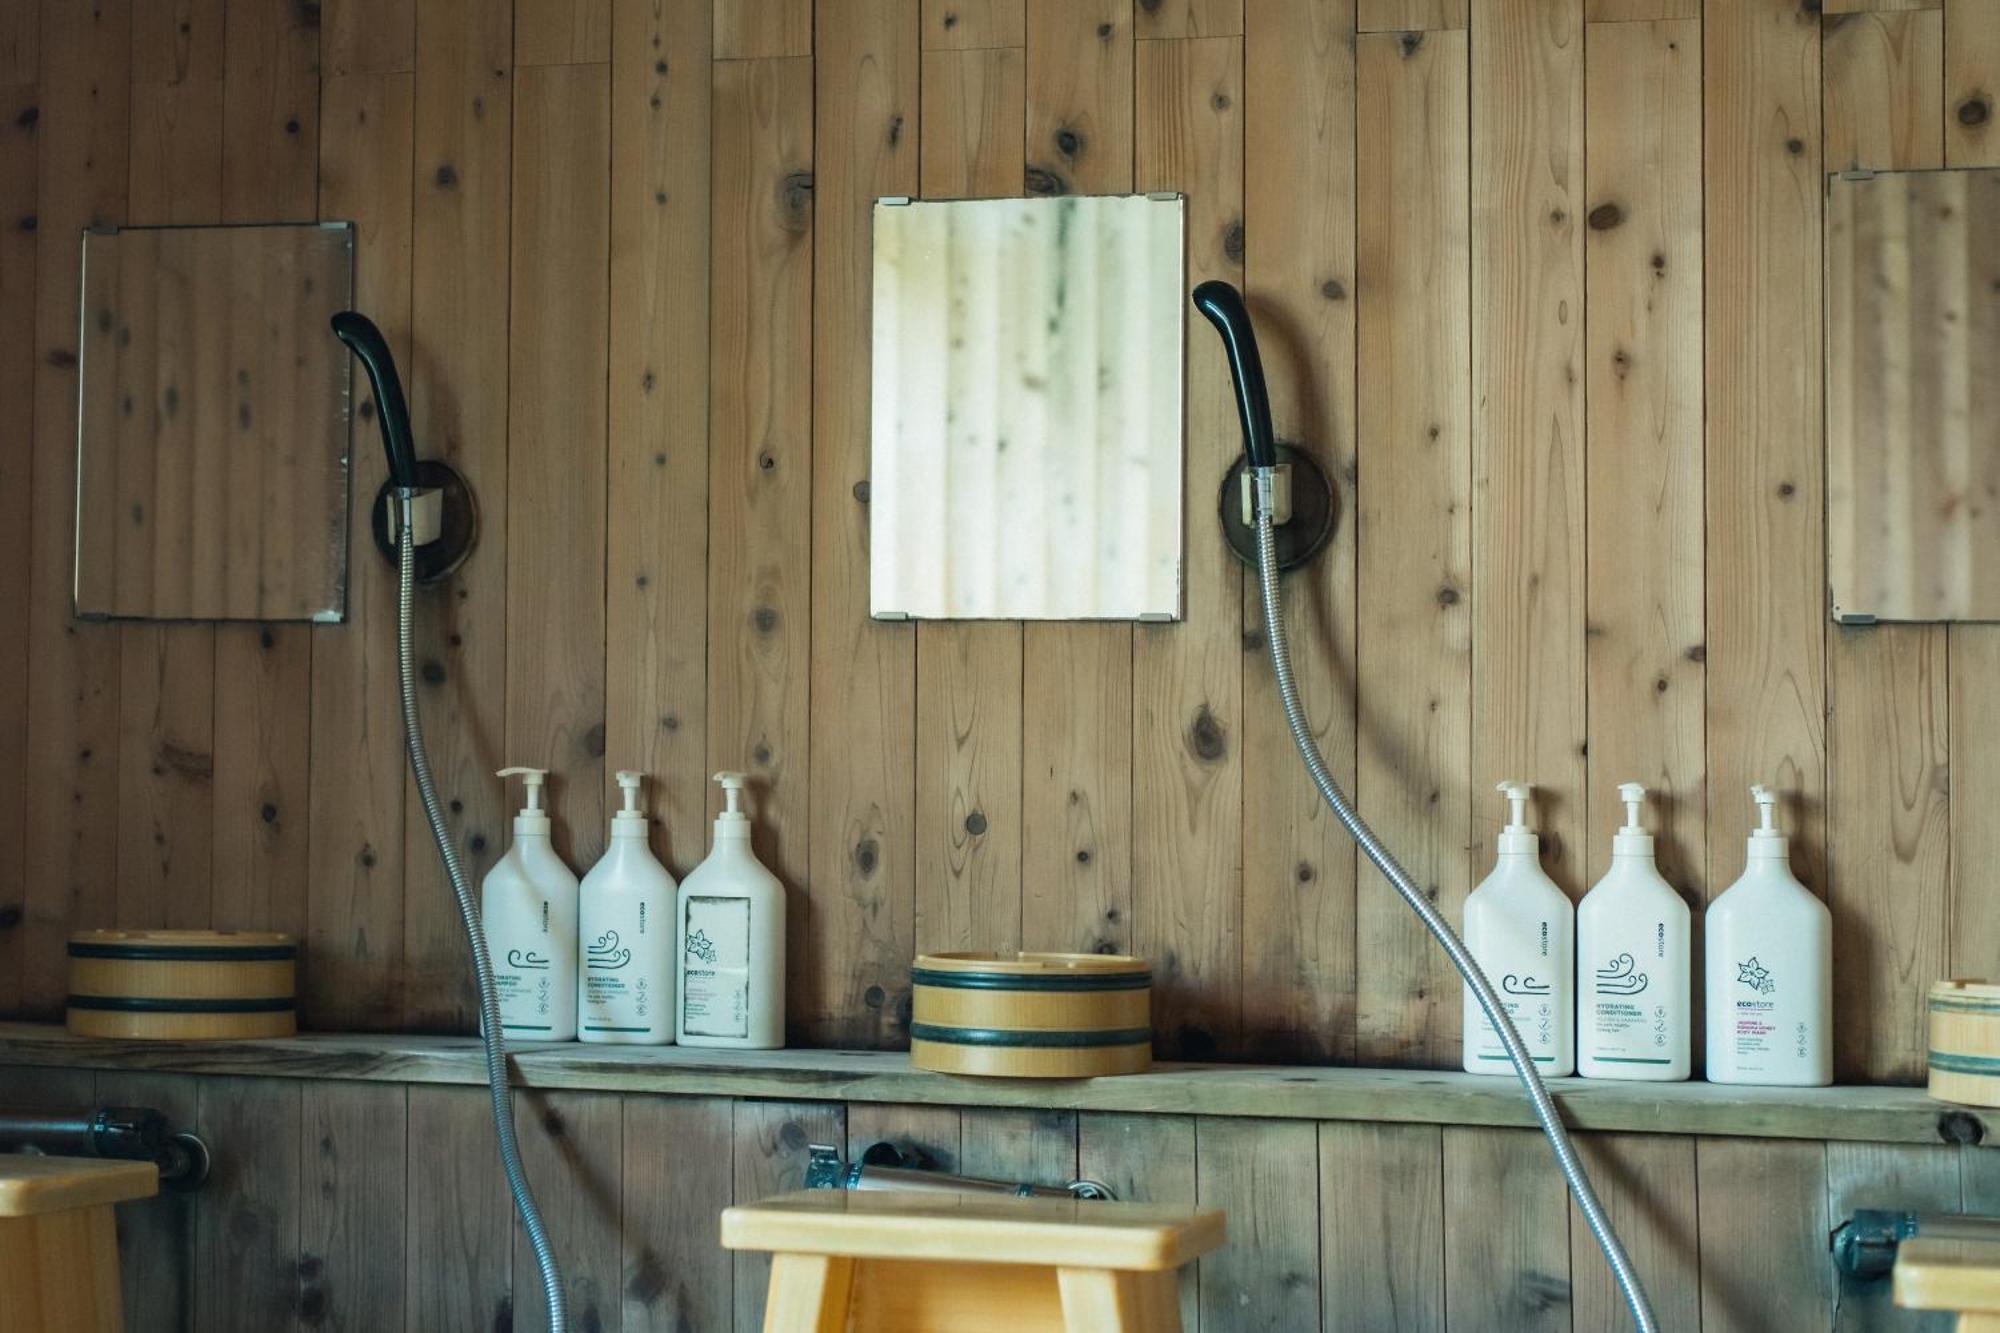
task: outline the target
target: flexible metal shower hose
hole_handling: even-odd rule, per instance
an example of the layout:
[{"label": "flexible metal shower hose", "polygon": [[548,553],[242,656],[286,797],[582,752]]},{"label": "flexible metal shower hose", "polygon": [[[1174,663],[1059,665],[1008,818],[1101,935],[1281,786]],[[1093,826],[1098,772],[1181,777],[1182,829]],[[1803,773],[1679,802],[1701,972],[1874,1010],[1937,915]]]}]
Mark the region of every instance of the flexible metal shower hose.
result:
[{"label": "flexible metal shower hose", "polygon": [[[415,542],[399,539],[398,659],[402,714],[409,759],[429,826],[455,897],[471,949],[481,1017],[481,1031],[499,1153],[507,1183],[540,1272],[550,1333],[566,1333],[568,1322],[565,1293],[558,1263],[521,1162],[516,1136],[499,1003],[478,908],[446,827],[423,740],[414,679],[413,613]],[[400,499],[400,532],[413,531],[413,497],[405,492]]]},{"label": "flexible metal shower hose", "polygon": [[1657,1324],[1641,1282],[1601,1206],[1552,1099],[1524,1043],[1493,988],[1459,937],[1356,811],[1328,769],[1312,736],[1298,695],[1286,639],[1272,524],[1274,469],[1258,468],[1255,473],[1259,583],[1269,655],[1292,737],[1315,786],[1350,835],[1443,948],[1495,1028],[1522,1083],[1562,1173],[1632,1315],[1638,1333],[1657,1333]]}]

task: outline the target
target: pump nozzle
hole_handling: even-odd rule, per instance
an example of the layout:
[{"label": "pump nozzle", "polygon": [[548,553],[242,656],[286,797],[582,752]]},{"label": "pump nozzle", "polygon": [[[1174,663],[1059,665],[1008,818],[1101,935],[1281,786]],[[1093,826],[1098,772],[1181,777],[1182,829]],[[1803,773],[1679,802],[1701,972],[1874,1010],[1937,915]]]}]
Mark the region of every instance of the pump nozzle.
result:
[{"label": "pump nozzle", "polygon": [[1503,796],[1509,807],[1508,822],[1499,833],[1496,842],[1498,853],[1533,855],[1538,853],[1539,839],[1526,823],[1526,807],[1533,789],[1531,785],[1517,780],[1506,780],[1497,784],[1496,788]]},{"label": "pump nozzle", "polygon": [[523,783],[525,804],[523,813],[542,811],[543,790],[548,770],[528,767],[513,766],[500,769],[496,775],[503,778],[521,776]]},{"label": "pump nozzle", "polygon": [[1757,831],[1760,835],[1775,836],[1778,831],[1775,826],[1775,808],[1777,801],[1776,794],[1766,787],[1758,783],[1750,788],[1751,794],[1759,812],[1759,826]]},{"label": "pump nozzle", "polygon": [[1624,831],[1631,832],[1642,832],[1640,811],[1646,795],[1646,789],[1641,783],[1629,782],[1620,785],[1618,789],[1620,798],[1626,807],[1626,823]]},{"label": "pump nozzle", "polygon": [[713,780],[722,788],[726,805],[725,814],[742,816],[740,795],[748,783],[744,773],[725,771],[714,774]]},{"label": "pump nozzle", "polygon": [[632,771],[620,771],[615,774],[615,779],[622,791],[623,807],[620,813],[627,814],[643,814],[640,808],[640,796],[644,774]]}]

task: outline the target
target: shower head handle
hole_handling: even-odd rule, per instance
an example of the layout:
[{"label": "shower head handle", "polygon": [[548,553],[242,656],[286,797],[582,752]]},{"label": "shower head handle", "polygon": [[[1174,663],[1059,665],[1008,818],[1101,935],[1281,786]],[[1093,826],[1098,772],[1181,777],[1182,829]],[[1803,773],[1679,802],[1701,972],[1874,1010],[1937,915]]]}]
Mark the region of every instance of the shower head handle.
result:
[{"label": "shower head handle", "polygon": [[377,326],[365,316],[352,310],[336,313],[330,321],[334,334],[361,362],[370,379],[391,482],[399,491],[410,492],[420,489],[416,459],[405,398],[389,347]]},{"label": "shower head handle", "polygon": [[1230,366],[1244,439],[1244,452],[1252,468],[1270,468],[1277,464],[1277,451],[1263,369],[1250,316],[1238,289],[1225,281],[1211,280],[1194,287],[1191,298],[1194,306],[1218,329]]}]

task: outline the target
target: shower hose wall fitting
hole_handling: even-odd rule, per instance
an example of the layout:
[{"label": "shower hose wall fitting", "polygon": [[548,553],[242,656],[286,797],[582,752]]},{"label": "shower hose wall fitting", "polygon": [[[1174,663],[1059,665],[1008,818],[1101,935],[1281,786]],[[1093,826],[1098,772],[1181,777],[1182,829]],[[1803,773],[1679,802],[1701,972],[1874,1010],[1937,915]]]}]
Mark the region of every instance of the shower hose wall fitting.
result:
[{"label": "shower hose wall fitting", "polygon": [[1551,1096],[1524,1043],[1493,988],[1461,940],[1414,881],[1356,811],[1332,775],[1314,741],[1297,691],[1287,642],[1276,557],[1274,528],[1275,468],[1255,467],[1256,521],[1259,584],[1269,655],[1292,738],[1316,788],[1345,829],[1442,947],[1495,1028],[1520,1079],[1560,1169],[1632,1315],[1638,1333],[1657,1333],[1657,1322],[1636,1271],[1603,1210]]}]

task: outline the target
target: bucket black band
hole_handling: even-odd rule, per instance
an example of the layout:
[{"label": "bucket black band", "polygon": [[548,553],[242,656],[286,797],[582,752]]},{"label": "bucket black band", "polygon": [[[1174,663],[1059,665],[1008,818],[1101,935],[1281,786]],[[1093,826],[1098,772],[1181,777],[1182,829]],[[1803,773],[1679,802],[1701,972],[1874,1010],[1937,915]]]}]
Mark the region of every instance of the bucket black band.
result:
[{"label": "bucket black band", "polygon": [[67,1001],[68,1007],[80,1010],[149,1013],[257,1013],[288,1012],[296,1007],[292,997],[170,998],[82,995],[71,994]]},{"label": "bucket black band", "polygon": [[67,955],[72,958],[136,961],[293,961],[297,955],[297,945],[175,945],[131,943],[70,942]]},{"label": "bucket black band", "polygon": [[1151,1044],[1152,1032],[1146,1028],[1115,1030],[1062,1030],[1046,1031],[955,1027],[912,1022],[909,1032],[913,1039],[953,1045],[1023,1048],[1092,1048]]},{"label": "bucket black band", "polygon": [[1111,992],[1149,989],[1152,981],[1150,972],[1094,972],[1018,974],[986,972],[964,972],[911,968],[911,984],[944,989],[1038,992]]}]

